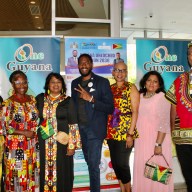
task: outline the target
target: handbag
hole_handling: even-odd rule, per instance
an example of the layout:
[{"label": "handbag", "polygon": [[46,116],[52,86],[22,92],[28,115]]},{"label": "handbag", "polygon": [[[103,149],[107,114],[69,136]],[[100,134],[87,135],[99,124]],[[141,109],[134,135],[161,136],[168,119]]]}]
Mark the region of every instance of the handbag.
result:
[{"label": "handbag", "polygon": [[69,135],[66,133],[61,131],[60,130],[57,134],[55,139],[60,143],[64,145],[68,144],[69,140]]},{"label": "handbag", "polygon": [[144,175],[145,177],[150,179],[154,181],[161,182],[161,183],[166,185],[170,183],[169,182],[171,178],[172,173],[172,169],[170,168],[168,163],[165,158],[163,154],[162,156],[164,159],[168,167],[166,167],[159,165],[151,160],[154,155],[153,154],[147,162],[146,162],[144,171]]},{"label": "handbag", "polygon": [[47,119],[43,120],[43,121],[39,127],[42,138],[45,140],[52,136],[53,134],[54,136],[54,132],[55,133],[51,122],[50,119]]}]

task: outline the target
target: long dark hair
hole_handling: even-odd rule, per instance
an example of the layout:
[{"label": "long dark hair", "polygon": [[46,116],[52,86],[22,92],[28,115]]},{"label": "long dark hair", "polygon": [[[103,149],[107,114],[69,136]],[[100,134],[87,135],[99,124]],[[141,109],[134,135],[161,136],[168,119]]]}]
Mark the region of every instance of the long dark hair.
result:
[{"label": "long dark hair", "polygon": [[52,72],[49,74],[48,75],[46,79],[44,89],[45,89],[45,93],[48,94],[48,89],[50,88],[48,88],[51,78],[54,77],[62,82],[62,94],[65,94],[66,92],[66,87],[63,77],[58,73]]},{"label": "long dark hair", "polygon": [[140,88],[139,92],[144,94],[145,96],[147,91],[147,90],[145,86],[146,84],[146,82],[151,75],[155,75],[158,79],[159,83],[159,87],[156,91],[156,93],[163,92],[165,93],[164,81],[162,77],[159,72],[155,71],[150,71],[144,75],[140,82]]}]

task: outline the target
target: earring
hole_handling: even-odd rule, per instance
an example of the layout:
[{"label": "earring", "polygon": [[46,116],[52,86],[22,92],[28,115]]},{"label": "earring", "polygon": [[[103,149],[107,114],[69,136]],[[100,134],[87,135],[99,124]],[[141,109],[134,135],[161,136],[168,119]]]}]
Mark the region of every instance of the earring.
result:
[{"label": "earring", "polygon": [[47,92],[49,96],[50,93],[50,90],[48,88]]},{"label": "earring", "polygon": [[63,88],[61,92],[63,95],[64,91]]},{"label": "earring", "polygon": [[13,88],[12,90],[12,95],[16,94],[15,93],[15,90]]}]

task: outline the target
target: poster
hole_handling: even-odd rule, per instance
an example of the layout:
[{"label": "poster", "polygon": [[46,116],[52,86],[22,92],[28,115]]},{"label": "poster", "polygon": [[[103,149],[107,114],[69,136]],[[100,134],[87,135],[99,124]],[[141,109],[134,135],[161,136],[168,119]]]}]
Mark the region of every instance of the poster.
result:
[{"label": "poster", "polygon": [[81,54],[86,53],[91,55],[93,60],[93,72],[99,75],[103,76],[107,78],[111,78],[112,75],[111,75],[115,61],[116,61],[117,57],[126,63],[127,63],[127,39],[123,38],[106,38],[84,37],[66,37],[64,41],[65,41],[64,45],[65,65],[65,71],[66,77],[65,75],[67,86],[67,94],[70,95],[71,93],[71,87],[70,87],[72,80],[80,76],[78,68],[77,59]]},{"label": "poster", "polygon": [[136,60],[137,66],[137,84],[139,84],[139,82],[145,73],[152,70],[158,71],[162,76],[164,80],[166,90],[168,90],[173,81],[182,73],[189,70],[189,68],[187,60],[187,51],[188,43],[191,41],[183,40],[154,40],[142,39],[138,39],[136,40],[136,44],[137,62]]}]

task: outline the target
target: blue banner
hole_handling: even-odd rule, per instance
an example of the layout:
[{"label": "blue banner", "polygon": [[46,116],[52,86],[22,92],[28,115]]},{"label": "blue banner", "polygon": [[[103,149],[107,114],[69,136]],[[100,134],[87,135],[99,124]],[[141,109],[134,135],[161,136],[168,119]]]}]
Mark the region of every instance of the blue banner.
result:
[{"label": "blue banner", "polygon": [[178,76],[185,71],[189,70],[189,68],[187,60],[187,49],[188,43],[191,41],[177,40],[155,40],[141,39],[137,39],[136,41],[137,73],[137,84],[146,72],[153,70],[158,71],[162,76],[164,80],[166,89],[168,89],[172,83],[176,78]]},{"label": "blue banner", "polygon": [[5,99],[11,95],[11,85],[9,82],[9,77],[12,72],[16,70],[20,70],[24,72],[28,76],[29,85],[28,94],[35,95],[39,94],[39,93],[44,91],[43,88],[45,83],[45,79],[48,74],[53,71],[60,73],[60,38],[0,38],[0,69],[1,73],[0,78],[0,93],[3,97]]},{"label": "blue banner", "polygon": [[95,37],[88,38],[72,37],[68,37],[66,38],[65,39],[65,70],[66,74],[79,74],[79,69],[78,71],[76,56],[79,57],[81,54],[86,53],[91,55],[93,59],[94,67],[93,72],[97,73],[98,74],[111,74],[114,62],[115,62],[117,55],[120,56],[121,59],[127,63],[127,41],[126,39],[114,38],[93,38]]}]

